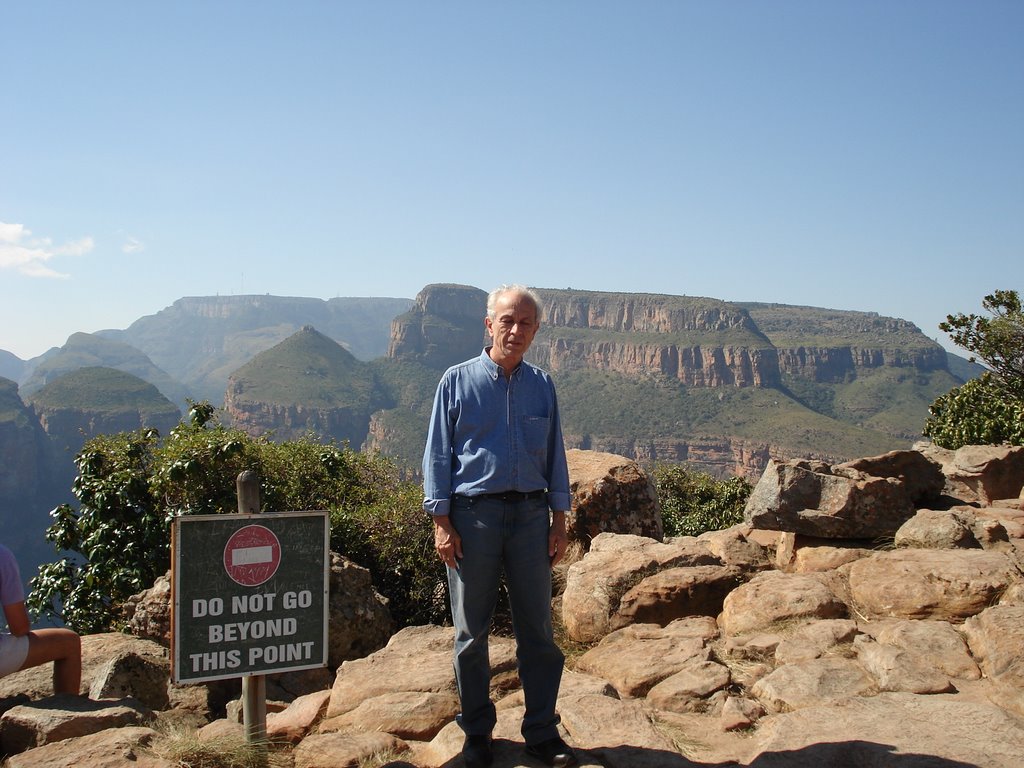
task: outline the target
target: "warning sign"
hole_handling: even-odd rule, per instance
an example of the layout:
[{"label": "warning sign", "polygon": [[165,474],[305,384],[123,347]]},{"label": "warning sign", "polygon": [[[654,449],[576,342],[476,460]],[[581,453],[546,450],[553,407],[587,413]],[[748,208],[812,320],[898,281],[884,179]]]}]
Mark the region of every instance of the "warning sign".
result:
[{"label": "warning sign", "polygon": [[322,667],[327,664],[327,634],[329,554],[329,523],[326,511],[177,517],[172,526],[173,589],[172,654],[175,682],[197,682]]},{"label": "warning sign", "polygon": [[224,549],[224,567],[230,578],[237,583],[244,586],[258,586],[274,576],[280,564],[281,558],[281,547],[277,536],[269,529],[261,525],[247,525],[231,535]]}]

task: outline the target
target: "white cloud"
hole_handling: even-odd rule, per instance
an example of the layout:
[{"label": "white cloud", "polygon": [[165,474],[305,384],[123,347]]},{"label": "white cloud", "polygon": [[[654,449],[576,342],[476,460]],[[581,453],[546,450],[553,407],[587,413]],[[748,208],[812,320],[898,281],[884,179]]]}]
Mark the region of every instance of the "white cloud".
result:
[{"label": "white cloud", "polygon": [[139,253],[145,250],[145,245],[142,241],[135,237],[127,234],[126,239],[121,248],[122,252],[126,254],[130,254]]},{"label": "white cloud", "polygon": [[95,244],[93,238],[89,236],[55,246],[50,238],[33,237],[31,231],[21,224],[0,222],[0,271],[7,270],[15,271],[27,277],[57,279],[65,279],[71,276],[67,273],[59,272],[48,265],[49,261],[55,257],[64,256],[82,256],[93,250]]}]

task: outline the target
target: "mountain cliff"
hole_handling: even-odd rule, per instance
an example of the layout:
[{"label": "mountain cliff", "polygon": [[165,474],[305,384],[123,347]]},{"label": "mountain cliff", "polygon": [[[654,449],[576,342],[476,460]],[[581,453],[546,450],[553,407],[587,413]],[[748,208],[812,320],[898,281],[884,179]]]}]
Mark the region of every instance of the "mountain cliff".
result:
[{"label": "mountain cliff", "polygon": [[141,318],[124,330],[107,330],[97,334],[125,342],[145,352],[155,364],[186,386],[193,400],[207,400],[218,405],[222,402],[230,375],[258,354],[281,342],[306,325],[311,325],[346,348],[358,359],[369,360],[384,355],[388,349],[390,320],[410,307],[412,300],[397,298],[337,298],[326,300],[311,298],[262,295],[185,297],[157,313]]},{"label": "mountain cliff", "polygon": [[180,408],[185,404],[187,392],[184,386],[158,367],[140,350],[126,343],[97,335],[78,332],[70,336],[62,347],[50,350],[35,366],[20,387],[21,396],[30,396],[51,382],[70,372],[89,367],[103,367],[112,368],[128,373],[152,384],[169,400]]},{"label": "mountain cliff", "polygon": [[180,421],[181,411],[151,384],[131,374],[111,368],[97,366],[78,369],[60,376],[26,398],[38,416],[40,423],[59,453],[74,456],[88,439],[95,436],[152,427],[165,434]]},{"label": "mountain cliff", "polygon": [[[961,381],[949,371],[944,350],[907,321],[865,313],[768,304],[736,304],[708,298],[538,289],[545,318],[527,358],[556,375],[567,446],[615,453],[646,461],[686,461],[712,474],[757,476],[769,460],[805,456],[833,461],[906,447],[919,437],[929,403]],[[436,372],[480,352],[486,294],[474,288],[445,284],[425,287],[410,310],[393,322],[389,362],[416,362]],[[421,398],[416,409],[375,415],[369,430],[371,447],[416,462],[424,429],[396,423],[402,419],[424,419],[430,398]],[[421,439],[402,446],[414,434]]]},{"label": "mountain cliff", "polygon": [[338,344],[310,326],[305,326],[297,333],[254,358],[230,377],[225,398],[225,410],[233,425],[255,436],[271,432],[277,440],[297,439],[310,434],[360,447],[365,440],[371,414],[381,407],[380,387],[370,366],[360,361]]}]

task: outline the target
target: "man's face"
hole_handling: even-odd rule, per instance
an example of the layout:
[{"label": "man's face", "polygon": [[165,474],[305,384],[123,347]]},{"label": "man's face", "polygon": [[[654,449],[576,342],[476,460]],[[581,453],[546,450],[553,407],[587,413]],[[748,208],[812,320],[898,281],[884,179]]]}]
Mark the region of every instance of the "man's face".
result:
[{"label": "man's face", "polygon": [[485,323],[493,343],[490,355],[493,360],[504,368],[510,370],[519,364],[530,346],[538,329],[537,314],[536,308],[528,296],[519,293],[511,292],[499,296],[495,308],[495,318],[485,317]]}]

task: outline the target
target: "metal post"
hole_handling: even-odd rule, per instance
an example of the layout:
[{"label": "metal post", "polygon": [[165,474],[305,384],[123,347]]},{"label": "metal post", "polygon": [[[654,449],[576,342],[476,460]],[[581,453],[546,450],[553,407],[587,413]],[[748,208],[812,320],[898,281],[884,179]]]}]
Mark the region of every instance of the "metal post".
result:
[{"label": "metal post", "polygon": [[[264,675],[247,675],[242,677],[243,724],[248,743],[265,743],[267,735],[266,682]],[[238,475],[236,482],[238,509],[239,514],[257,514],[261,512],[260,503],[259,481],[257,473],[251,470],[245,470]]]}]

